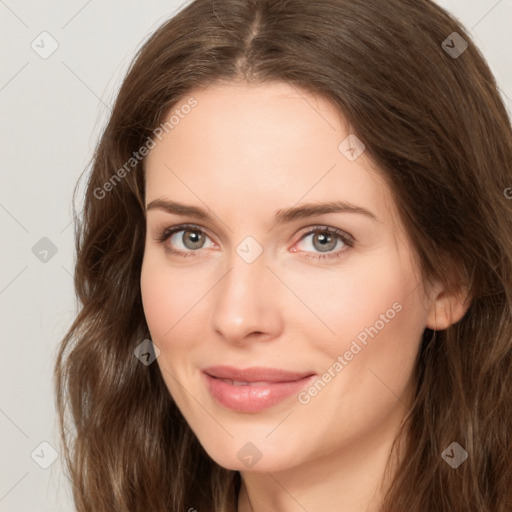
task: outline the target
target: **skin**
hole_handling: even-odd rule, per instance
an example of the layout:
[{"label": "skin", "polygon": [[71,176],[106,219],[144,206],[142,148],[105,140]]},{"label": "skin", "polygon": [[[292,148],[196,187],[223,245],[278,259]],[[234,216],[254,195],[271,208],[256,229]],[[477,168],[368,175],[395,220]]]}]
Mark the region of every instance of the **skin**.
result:
[{"label": "skin", "polygon": [[[414,366],[424,328],[443,329],[460,319],[468,308],[437,285],[425,291],[410,244],[398,218],[390,190],[364,153],[351,162],[337,147],[348,135],[343,118],[332,104],[283,83],[255,85],[217,82],[206,89],[189,91],[199,104],[152,148],[146,160],[146,205],[159,198],[204,208],[212,215],[211,221],[154,208],[147,210],[147,234],[141,279],[143,306],[153,341],[161,351],[157,361],[169,392],[207,453],[221,466],[241,472],[243,483],[239,498],[239,511],[317,511],[343,508],[344,512],[375,511],[386,485],[383,472],[398,426],[409,410],[414,386]],[[222,363],[238,367],[264,366],[323,374],[349,347],[359,333],[374,324],[395,302],[403,307],[306,406],[298,402],[296,395],[260,413],[239,413],[221,406],[209,393],[201,377],[201,368]],[[327,213],[273,225],[274,211],[290,207],[342,199],[373,212],[378,220],[356,213]],[[334,227],[351,235],[356,241],[352,248],[340,241],[330,252],[340,258],[314,259],[322,253],[311,228]],[[183,230],[162,244],[156,240],[165,228],[188,222],[205,230],[204,246],[194,249]],[[250,264],[236,253],[237,246],[249,235],[255,239],[264,252]],[[236,455],[248,441],[261,451],[262,458],[249,469]],[[187,257],[170,254],[170,248],[194,254]]]}]

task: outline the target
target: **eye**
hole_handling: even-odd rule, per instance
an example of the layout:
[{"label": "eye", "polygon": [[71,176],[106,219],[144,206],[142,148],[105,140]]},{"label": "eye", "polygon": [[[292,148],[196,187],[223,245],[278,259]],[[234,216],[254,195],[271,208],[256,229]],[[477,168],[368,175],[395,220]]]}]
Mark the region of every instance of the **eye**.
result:
[{"label": "eye", "polygon": [[[310,230],[302,236],[299,242],[303,247],[298,249],[304,253],[303,257],[316,259],[333,258],[339,257],[355,244],[355,240],[351,235],[335,228],[324,226],[319,226]],[[291,252],[297,252],[297,249],[293,248]],[[339,249],[336,251],[333,249]]]},{"label": "eye", "polygon": [[[300,252],[305,259],[315,259],[338,258],[355,245],[355,239],[347,233],[338,229],[326,226],[316,226],[303,234],[297,245],[304,245],[298,249],[294,247],[290,252]],[[210,247],[216,245],[205,232],[203,228],[192,224],[183,224],[166,228],[156,237],[156,241],[165,245],[166,251],[177,256],[188,257],[195,257],[200,249],[207,248],[205,244],[208,239],[211,243]]]},{"label": "eye", "polygon": [[174,254],[187,257],[196,255],[194,253],[201,249],[205,248],[205,243],[209,238],[203,229],[194,225],[181,225],[171,227],[165,229],[157,236],[156,240],[160,243],[164,244],[168,241],[170,242],[166,244],[166,250]]}]

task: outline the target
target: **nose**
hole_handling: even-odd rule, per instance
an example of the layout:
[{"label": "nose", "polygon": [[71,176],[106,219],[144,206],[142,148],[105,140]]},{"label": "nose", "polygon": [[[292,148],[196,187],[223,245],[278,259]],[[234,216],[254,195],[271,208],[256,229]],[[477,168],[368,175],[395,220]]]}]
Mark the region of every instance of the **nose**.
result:
[{"label": "nose", "polygon": [[267,267],[263,254],[251,263],[247,263],[237,254],[233,252],[228,273],[215,288],[214,303],[211,318],[211,325],[215,332],[227,341],[234,343],[242,343],[249,340],[270,340],[276,338],[280,333],[283,327],[282,308],[280,304],[279,281]]}]

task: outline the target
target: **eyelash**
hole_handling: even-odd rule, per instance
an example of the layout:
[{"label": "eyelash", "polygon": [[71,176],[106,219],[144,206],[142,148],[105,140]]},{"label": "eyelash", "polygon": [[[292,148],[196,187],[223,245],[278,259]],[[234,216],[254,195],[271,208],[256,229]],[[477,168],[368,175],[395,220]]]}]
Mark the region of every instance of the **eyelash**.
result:
[{"label": "eyelash", "polygon": [[[314,226],[308,231],[303,234],[299,241],[312,234],[319,233],[327,233],[337,235],[340,240],[345,244],[346,248],[333,252],[319,253],[314,256],[310,253],[306,251],[303,256],[307,259],[321,260],[339,258],[350,248],[354,247],[355,243],[355,239],[341,230],[326,226]],[[207,236],[209,235],[199,226],[192,224],[183,224],[169,227],[161,231],[159,235],[155,239],[158,243],[163,244],[175,233],[188,230],[197,231]],[[195,253],[200,250],[186,252],[178,250],[166,248],[167,251],[175,255],[183,257],[196,257]]]}]

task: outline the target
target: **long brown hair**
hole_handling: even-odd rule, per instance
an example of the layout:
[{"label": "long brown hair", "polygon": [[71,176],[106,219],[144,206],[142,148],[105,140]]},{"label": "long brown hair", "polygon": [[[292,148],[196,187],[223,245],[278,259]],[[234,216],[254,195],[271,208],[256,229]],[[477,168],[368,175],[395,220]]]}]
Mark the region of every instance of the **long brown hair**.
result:
[{"label": "long brown hair", "polygon": [[[258,83],[280,81],[328,100],[338,108],[391,188],[403,224],[410,239],[426,280],[438,279],[451,291],[465,289],[472,300],[464,319],[442,331],[425,330],[417,363],[416,398],[400,432],[409,440],[381,509],[385,512],[503,512],[512,510],[512,188],[512,126],[487,63],[464,28],[442,8],[425,0],[195,0],[159,28],[140,49],[120,89],[111,116],[96,149],[81,215],[75,214],[77,259],[74,279],[80,310],[60,346],[55,368],[56,397],[65,458],[78,512],[235,511],[241,474],[219,466],[206,454],[171,398],[157,364],[143,365],[132,352],[150,334],[143,313],[139,280],[145,240],[144,189],[144,159],[130,160],[139,149],[155,139],[154,131],[189,91],[219,80]],[[455,470],[440,455],[454,441],[467,451],[468,459]],[[465,49],[453,31],[469,44]],[[449,47],[463,52],[450,55]]]}]

